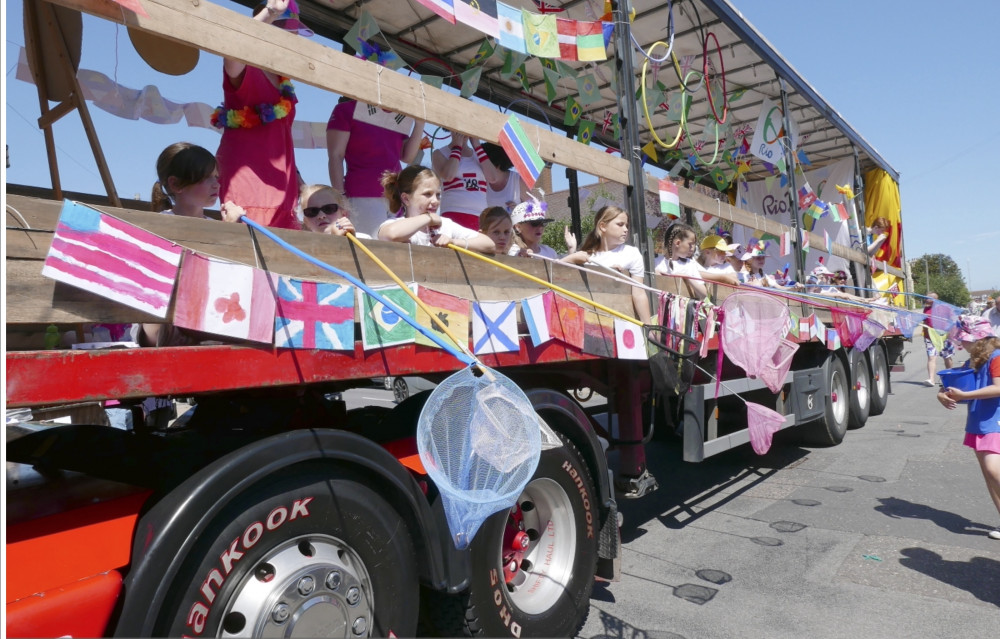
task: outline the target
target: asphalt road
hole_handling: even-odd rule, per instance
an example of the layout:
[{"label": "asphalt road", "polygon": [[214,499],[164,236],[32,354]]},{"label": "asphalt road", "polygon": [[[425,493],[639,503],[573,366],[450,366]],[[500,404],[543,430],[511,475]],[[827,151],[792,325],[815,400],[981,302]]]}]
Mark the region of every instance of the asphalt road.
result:
[{"label": "asphalt road", "polygon": [[894,375],[888,409],[861,429],[849,431],[842,445],[830,448],[809,448],[799,444],[793,430],[779,433],[769,454],[757,456],[748,445],[696,464],[682,463],[679,443],[653,441],[647,450],[651,468],[661,488],[643,499],[619,502],[623,517],[622,577],[619,583],[596,585],[582,637],[648,638],[807,637],[814,639],[850,637],[1000,637],[1000,542],[988,539],[985,531],[1000,523],[971,450],[961,445],[966,410],[947,411],[936,402],[934,389],[922,386],[926,359],[920,344],[907,356],[909,370]]}]

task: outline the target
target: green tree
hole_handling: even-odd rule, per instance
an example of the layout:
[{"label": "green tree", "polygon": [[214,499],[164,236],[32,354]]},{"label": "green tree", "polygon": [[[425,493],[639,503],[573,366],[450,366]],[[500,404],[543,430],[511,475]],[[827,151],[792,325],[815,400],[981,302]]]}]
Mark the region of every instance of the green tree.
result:
[{"label": "green tree", "polygon": [[911,270],[914,283],[914,292],[922,295],[928,292],[935,292],[941,300],[960,307],[966,307],[972,300],[958,264],[951,257],[943,254],[922,255],[911,262]]}]

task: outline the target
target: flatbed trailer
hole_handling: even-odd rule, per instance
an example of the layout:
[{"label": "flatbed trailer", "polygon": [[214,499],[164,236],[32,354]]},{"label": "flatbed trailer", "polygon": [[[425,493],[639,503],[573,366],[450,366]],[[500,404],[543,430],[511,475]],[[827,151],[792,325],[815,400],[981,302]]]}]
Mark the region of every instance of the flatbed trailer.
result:
[{"label": "flatbed trailer", "polygon": [[[368,385],[373,377],[419,375],[437,382],[464,366],[444,351],[410,344],[366,351],[359,340],[352,351],[295,350],[245,344],[77,351],[39,349],[30,342],[52,324],[66,330],[84,323],[136,323],[160,320],[40,276],[61,205],[61,193],[18,195],[11,185],[6,202],[21,218],[8,214],[6,269],[7,295],[6,408],[31,410],[37,416],[68,406],[69,424],[22,422],[7,427],[7,632],[8,636],[191,635],[411,636],[419,631],[494,636],[570,636],[584,624],[595,579],[617,580],[621,547],[617,499],[655,490],[655,479],[617,485],[604,447],[619,451],[618,474],[635,478],[645,468],[643,447],[652,423],[684,433],[684,460],[697,461],[749,441],[745,415],[728,403],[732,390],[771,406],[820,444],[833,445],[887,404],[890,367],[902,350],[902,335],[892,329],[863,353],[802,338],[789,376],[777,395],[727,361],[715,371],[716,337],[690,392],[649,410],[652,382],[648,362],[615,358],[609,319],[595,315],[604,349],[577,348],[555,340],[535,347],[522,327],[517,352],[481,356],[483,361],[522,387],[544,424],[540,466],[512,509],[490,516],[468,549],[457,550],[449,534],[439,492],[420,461],[414,435],[426,392],[388,409],[369,406],[349,411],[334,394]],[[207,2],[175,6],[165,0],[146,0],[147,19],[98,0],[59,0],[54,4],[82,10],[277,71],[492,141],[504,119],[498,113],[396,74],[380,74],[370,64],[310,42],[299,42]],[[547,290],[456,252],[380,242],[366,243],[402,279],[469,300],[518,300]],[[105,203],[100,209],[190,249],[293,277],[330,279],[324,272],[249,234],[245,226],[156,215]],[[636,173],[635,164],[527,125],[546,151],[545,160],[655,192],[656,178]],[[538,261],[498,257],[502,262],[625,314],[633,316],[629,287],[585,271]],[[99,407],[108,399],[132,405],[148,397],[192,398],[197,407],[181,427],[120,431],[101,424]],[[277,230],[289,242],[376,287],[392,281],[347,239]],[[793,229],[681,186],[682,206],[776,236]],[[608,399],[603,422],[575,398],[583,388]],[[649,285],[673,295],[688,295],[682,281],[651,275]],[[787,301],[797,314],[831,320],[827,306]],[[867,270],[867,256],[854,248],[835,245],[834,252]],[[250,39],[293,53],[279,62]],[[711,375],[720,375],[727,387],[716,396]],[[719,304],[732,292],[720,286],[712,295]]]}]

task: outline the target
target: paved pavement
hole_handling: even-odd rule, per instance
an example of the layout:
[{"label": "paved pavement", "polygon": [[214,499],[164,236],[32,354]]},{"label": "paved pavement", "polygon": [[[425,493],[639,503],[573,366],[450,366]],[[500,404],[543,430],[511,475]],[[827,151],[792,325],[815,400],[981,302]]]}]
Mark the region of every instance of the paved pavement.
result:
[{"label": "paved pavement", "polygon": [[848,434],[841,446],[829,448],[804,447],[793,431],[779,433],[769,454],[757,457],[748,445],[697,464],[683,463],[678,443],[654,442],[648,448],[651,469],[662,488],[641,500],[619,502],[623,517],[622,581],[595,587],[589,618],[579,636],[629,638],[792,637],[818,639],[848,637],[1000,637],[1000,542],[986,538],[986,531],[1000,520],[990,500],[972,451],[961,445],[966,410],[946,411],[935,401],[935,391],[919,384],[926,374],[921,344],[907,356],[908,371],[893,376],[893,392],[886,412]]}]

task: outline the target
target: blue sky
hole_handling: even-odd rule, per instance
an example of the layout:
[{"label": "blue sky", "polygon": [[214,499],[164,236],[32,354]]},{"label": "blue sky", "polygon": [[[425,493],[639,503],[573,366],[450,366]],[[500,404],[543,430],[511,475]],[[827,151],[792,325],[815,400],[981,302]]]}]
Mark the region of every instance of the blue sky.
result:
[{"label": "blue sky", "polygon": [[[911,259],[927,253],[944,253],[954,259],[974,289],[1000,288],[1000,205],[989,189],[995,183],[989,172],[999,137],[1000,93],[993,72],[995,25],[1000,24],[1000,4],[991,0],[966,0],[953,15],[946,5],[928,0],[840,0],[833,2],[778,0],[733,0],[736,7],[831,105],[900,172],[906,256]],[[177,102],[201,101],[214,105],[221,100],[221,61],[204,53],[193,73],[177,78],[153,72],[135,54],[124,27],[85,16],[82,67],[99,71],[134,89],[154,83],[165,97]],[[95,108],[91,112],[120,196],[148,199],[154,179],[155,158],[165,146],[182,139],[216,149],[218,134],[181,124],[160,126],[117,118]],[[23,45],[21,0],[6,1],[4,138],[11,150],[6,182],[50,187],[43,139],[35,123],[40,112],[34,87],[13,77],[19,47]],[[100,193],[104,191],[77,114],[68,115],[54,126],[64,189]],[[299,84],[298,120],[326,121],[337,97]],[[297,151],[297,162],[306,181],[327,182],[326,150]]]}]

